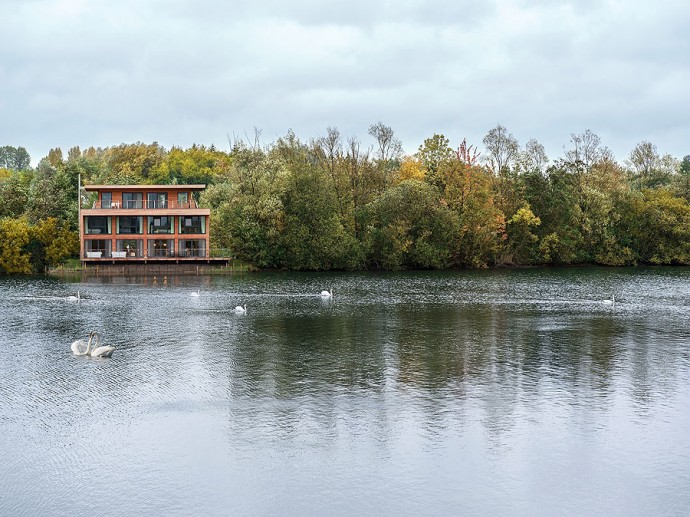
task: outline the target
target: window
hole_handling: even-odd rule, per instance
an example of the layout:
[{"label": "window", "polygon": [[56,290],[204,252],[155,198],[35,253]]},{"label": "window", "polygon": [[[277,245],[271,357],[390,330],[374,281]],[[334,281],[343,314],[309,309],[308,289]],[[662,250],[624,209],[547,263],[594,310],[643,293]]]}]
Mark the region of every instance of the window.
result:
[{"label": "window", "polygon": [[94,234],[111,234],[111,218],[104,216],[84,216],[84,230],[85,234],[93,235]]},{"label": "window", "polygon": [[122,194],[123,204],[123,208],[130,209],[141,209],[143,206],[143,194],[139,192],[126,192]]},{"label": "window", "polygon": [[169,233],[173,233],[173,217],[169,216],[148,216],[148,233],[151,234]]},{"label": "window", "polygon": [[117,222],[118,226],[117,231],[118,234],[139,234],[143,233],[143,228],[142,217],[132,216],[122,216],[117,218]]},{"label": "window", "polygon": [[206,244],[205,240],[180,240],[178,248],[178,255],[181,257],[205,257],[206,255],[205,248],[206,250]]},{"label": "window", "polygon": [[112,193],[110,192],[102,192],[101,195],[101,208],[106,209],[110,209],[112,206]]},{"label": "window", "polygon": [[167,208],[167,193],[163,193],[149,192],[147,195],[147,209],[154,209]]},{"label": "window", "polygon": [[111,240],[90,239],[84,240],[85,250],[84,248],[86,258],[105,258],[110,257],[111,245]]},{"label": "window", "polygon": [[178,194],[178,207],[181,208],[190,208],[189,204],[188,203],[188,193],[186,192],[181,192],[179,193]]},{"label": "window", "polygon": [[180,229],[179,233],[184,234],[205,234],[205,217],[199,216],[185,216],[180,218]]},{"label": "window", "polygon": [[174,240],[157,239],[149,239],[148,242],[148,257],[174,257]]},{"label": "window", "polygon": [[123,239],[121,240],[117,240],[117,251],[125,252],[127,257],[142,257],[142,247],[143,241],[134,239]]}]

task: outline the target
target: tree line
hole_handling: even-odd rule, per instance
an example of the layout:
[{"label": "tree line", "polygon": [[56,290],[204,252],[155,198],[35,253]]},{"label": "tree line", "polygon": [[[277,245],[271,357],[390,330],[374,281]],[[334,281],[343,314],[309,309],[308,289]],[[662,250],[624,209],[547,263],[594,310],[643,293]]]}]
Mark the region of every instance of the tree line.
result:
[{"label": "tree line", "polygon": [[369,144],[354,137],[344,138],[336,128],[327,128],[323,136],[302,141],[292,131],[270,144],[261,144],[258,131],[253,141],[234,141],[227,152],[204,146],[166,149],[158,144],[135,143],[103,148],[70,148],[66,156],[56,147],[33,168],[25,148],[0,147],[0,274],[33,273],[78,255],[77,177],[85,184],[207,184],[198,202],[211,210],[211,246],[230,250],[234,257],[258,267],[296,270],[433,269],[535,265],[598,264],[615,266],[645,264],[690,264],[690,155],[680,159],[660,154],[654,144],[642,140],[620,164],[594,133],[572,134],[563,156],[551,160],[540,143],[531,139],[524,146],[501,124],[487,132],[480,148],[463,140],[456,145],[439,133],[425,139],[414,154],[406,155],[391,128],[379,122],[369,127]]}]

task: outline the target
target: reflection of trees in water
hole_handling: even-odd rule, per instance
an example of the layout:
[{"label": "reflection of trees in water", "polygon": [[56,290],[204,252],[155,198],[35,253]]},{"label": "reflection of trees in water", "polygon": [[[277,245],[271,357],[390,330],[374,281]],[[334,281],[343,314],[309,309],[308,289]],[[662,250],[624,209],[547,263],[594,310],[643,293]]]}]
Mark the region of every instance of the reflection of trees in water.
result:
[{"label": "reflection of trees in water", "polygon": [[[611,411],[620,390],[630,391],[635,403],[642,408],[665,389],[673,390],[673,371],[677,370],[675,349],[653,347],[627,319],[606,314],[590,314],[486,305],[435,305],[391,304],[348,313],[304,313],[263,316],[253,315],[234,327],[233,344],[227,348],[229,398],[247,402],[245,417],[233,416],[248,426],[256,416],[252,408],[258,399],[264,414],[260,421],[278,432],[303,438],[318,434],[320,439],[355,440],[360,433],[377,436],[384,443],[394,431],[409,428],[425,434],[431,442],[435,433],[462,432],[473,414],[493,442],[502,444],[501,436],[525,425],[525,419],[541,418],[551,410],[561,418],[579,419],[582,426],[601,417],[597,414]],[[651,378],[660,385],[652,387]]]}]

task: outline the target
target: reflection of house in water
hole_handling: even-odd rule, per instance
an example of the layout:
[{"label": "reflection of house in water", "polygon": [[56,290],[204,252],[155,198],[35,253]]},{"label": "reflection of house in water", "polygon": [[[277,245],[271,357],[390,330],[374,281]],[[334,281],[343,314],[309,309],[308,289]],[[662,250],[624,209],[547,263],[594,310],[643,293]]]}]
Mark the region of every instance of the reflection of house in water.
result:
[{"label": "reflection of house in water", "polygon": [[209,262],[211,258],[209,236],[210,210],[199,208],[192,194],[205,190],[205,185],[92,185],[83,187],[86,192],[97,192],[97,198],[91,207],[80,210],[80,222],[81,260],[85,263],[152,263]]}]

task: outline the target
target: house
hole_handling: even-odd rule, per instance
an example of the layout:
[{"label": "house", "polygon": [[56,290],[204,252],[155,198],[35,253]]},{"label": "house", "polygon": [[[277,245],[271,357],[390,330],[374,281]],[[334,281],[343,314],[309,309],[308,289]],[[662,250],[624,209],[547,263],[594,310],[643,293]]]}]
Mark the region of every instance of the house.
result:
[{"label": "house", "polygon": [[87,192],[97,192],[97,198],[92,207],[80,209],[80,221],[81,261],[86,262],[115,262],[119,261],[142,262],[183,262],[206,261],[210,256],[209,232],[210,228],[210,210],[199,208],[192,193],[203,191],[206,185],[89,185],[82,188]]}]

